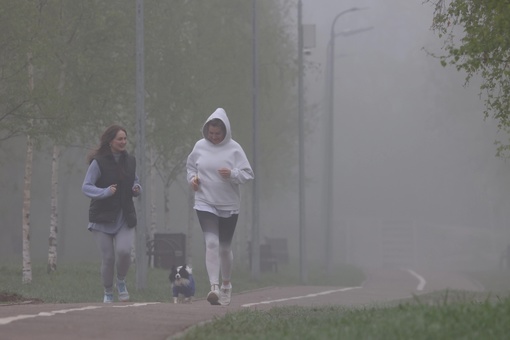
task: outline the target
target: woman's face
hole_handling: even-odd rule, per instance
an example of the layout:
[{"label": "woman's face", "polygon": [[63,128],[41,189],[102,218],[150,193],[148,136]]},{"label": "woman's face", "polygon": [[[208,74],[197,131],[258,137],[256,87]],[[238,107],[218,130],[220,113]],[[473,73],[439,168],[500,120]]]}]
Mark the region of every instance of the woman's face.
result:
[{"label": "woman's face", "polygon": [[207,136],[208,140],[214,144],[218,144],[222,142],[224,138],[225,137],[221,128],[220,127],[210,126],[208,128],[208,134]]},{"label": "woman's face", "polygon": [[119,153],[125,151],[126,146],[127,142],[127,138],[126,134],[123,130],[119,130],[116,135],[114,139],[112,140],[110,144],[111,150],[113,153]]}]

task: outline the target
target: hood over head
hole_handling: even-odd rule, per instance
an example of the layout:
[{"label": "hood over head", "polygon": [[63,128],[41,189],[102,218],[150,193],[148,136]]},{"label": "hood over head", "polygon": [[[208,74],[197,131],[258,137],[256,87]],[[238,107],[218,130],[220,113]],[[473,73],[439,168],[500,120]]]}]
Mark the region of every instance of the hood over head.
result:
[{"label": "hood over head", "polygon": [[226,128],[226,132],[225,137],[221,143],[219,143],[220,145],[226,143],[231,140],[231,129],[229,120],[225,111],[223,108],[217,108],[207,119],[204,124],[202,128],[202,133],[203,137],[207,140],[207,123],[213,119],[220,119],[224,124]]}]

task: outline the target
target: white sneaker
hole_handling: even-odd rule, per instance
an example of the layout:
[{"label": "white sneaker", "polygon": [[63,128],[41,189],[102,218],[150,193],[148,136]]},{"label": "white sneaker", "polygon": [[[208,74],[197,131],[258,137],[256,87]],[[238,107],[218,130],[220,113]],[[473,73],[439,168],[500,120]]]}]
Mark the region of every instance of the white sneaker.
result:
[{"label": "white sneaker", "polygon": [[211,305],[220,305],[219,300],[220,293],[219,286],[220,285],[215,284],[211,286],[211,290],[208,294],[207,297],[207,301],[210,302]]},{"label": "white sneaker", "polygon": [[225,306],[229,305],[231,301],[231,297],[232,287],[231,283],[227,286],[222,285],[220,290],[220,294],[219,301],[221,305]]}]

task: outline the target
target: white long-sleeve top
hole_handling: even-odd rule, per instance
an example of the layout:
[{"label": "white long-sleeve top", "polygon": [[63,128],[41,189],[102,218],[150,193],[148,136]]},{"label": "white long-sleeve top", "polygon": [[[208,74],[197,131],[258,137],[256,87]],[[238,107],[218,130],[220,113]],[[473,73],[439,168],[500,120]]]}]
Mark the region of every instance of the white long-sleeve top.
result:
[{"label": "white long-sleeve top", "polygon": [[[233,213],[239,213],[241,199],[239,185],[254,179],[254,175],[252,169],[244,151],[240,145],[232,138],[230,124],[226,113],[223,109],[219,108],[208,117],[202,128],[203,138],[196,142],[194,147],[187,159],[187,179],[190,185],[197,174],[200,182],[198,191],[195,192],[195,209],[209,211],[221,217],[225,217]],[[226,135],[222,142],[218,144],[214,144],[207,139],[207,131],[205,131],[207,122],[217,117],[222,120],[226,127]],[[217,172],[221,168],[227,168],[231,170],[230,178],[224,178]]]}]

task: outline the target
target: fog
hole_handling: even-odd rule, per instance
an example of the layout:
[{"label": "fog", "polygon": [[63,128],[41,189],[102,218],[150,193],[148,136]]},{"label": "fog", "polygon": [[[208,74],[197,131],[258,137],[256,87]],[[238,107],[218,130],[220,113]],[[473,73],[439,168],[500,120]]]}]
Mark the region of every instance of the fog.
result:
[{"label": "fog", "polygon": [[[457,72],[453,67],[444,68],[425,51],[440,53],[441,43],[431,29],[432,7],[417,0],[353,1],[304,1],[303,24],[316,24],[317,41],[306,61],[319,64],[324,71],[326,49],[334,16],[351,7],[368,8],[343,15],[336,21],[335,32],[350,31],[374,26],[370,31],[336,38],[335,59],[334,166],[333,184],[334,216],[334,258],[365,266],[385,265],[467,269],[497,267],[500,255],[509,241],[508,225],[508,186],[509,164],[495,157],[494,140],[508,140],[507,136],[498,133],[495,122],[483,119],[483,103],[478,96],[479,85],[476,79],[464,88],[465,74]],[[322,131],[325,125],[319,125],[307,144],[307,176],[310,180],[306,193],[308,202],[321,202],[319,191],[324,160]],[[306,82],[309,106],[317,103],[319,116],[327,114],[324,103],[324,73],[312,78],[309,74]],[[321,206],[314,206],[308,213],[309,239],[320,239],[320,233],[315,232]]]},{"label": "fog", "polygon": [[[484,103],[479,97],[479,85],[476,78],[467,86],[463,86],[465,75],[450,67],[444,68],[425,51],[440,52],[441,43],[431,30],[432,8],[420,0],[303,0],[303,23],[316,25],[316,45],[306,56],[305,96],[307,133],[305,141],[306,259],[309,264],[325,261],[324,193],[325,147],[325,77],[326,53],[332,21],[338,13],[355,6],[368,9],[345,14],[337,21],[335,32],[374,27],[369,31],[349,36],[338,36],[335,41],[335,93],[333,171],[332,261],[362,266],[399,266],[460,270],[498,267],[500,255],[510,241],[509,220],[510,165],[496,156],[495,140],[508,141],[508,136],[498,132],[496,122],[483,118]],[[81,192],[81,185],[86,169],[84,150],[69,149],[64,153],[59,197],[61,202],[59,237],[59,261],[98,260],[91,234],[86,231],[88,200]],[[14,195],[2,198],[0,256],[21,261],[21,218],[24,153],[2,150],[3,157],[11,161],[2,163],[0,186]],[[260,203],[260,228],[261,242],[267,237],[284,237],[288,239],[291,256],[297,259],[299,248],[299,221],[297,179],[296,186],[286,191],[264,196]],[[49,221],[50,164],[47,154],[40,152],[35,155],[31,228],[32,259],[44,261],[47,257]],[[172,187],[171,226],[157,225],[161,232],[187,232],[187,185],[179,183]],[[251,194],[249,185],[243,192],[243,206],[236,234],[235,259],[244,263],[251,225]],[[194,238],[192,249],[193,261],[202,261],[202,234],[195,219]],[[157,212],[158,220],[163,220],[162,197]],[[24,145],[22,139],[9,141],[5,145]]]}]

